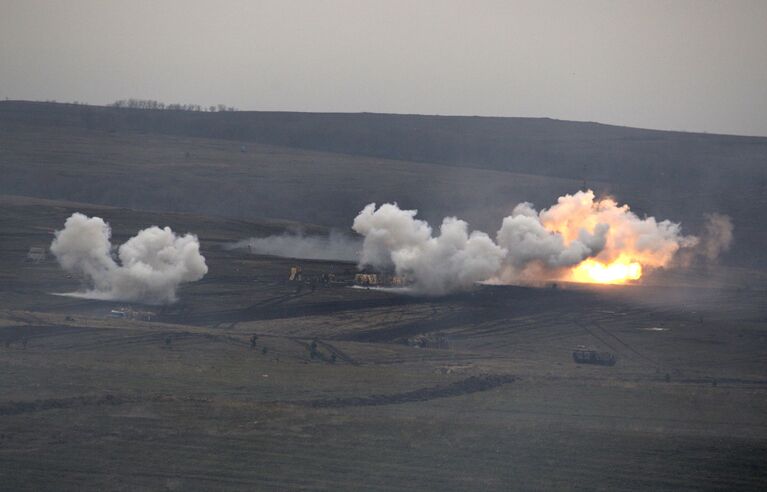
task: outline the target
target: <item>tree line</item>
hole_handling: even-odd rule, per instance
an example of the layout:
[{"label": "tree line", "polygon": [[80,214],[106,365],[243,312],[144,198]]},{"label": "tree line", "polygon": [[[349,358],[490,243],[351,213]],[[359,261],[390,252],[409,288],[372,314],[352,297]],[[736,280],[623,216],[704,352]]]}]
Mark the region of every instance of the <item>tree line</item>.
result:
[{"label": "tree line", "polygon": [[137,99],[132,98],[128,99],[121,99],[109,105],[112,107],[119,108],[142,109],[169,110],[207,112],[214,112],[237,111],[236,107],[227,106],[222,104],[207,106],[203,106],[196,104],[182,104],[176,103],[166,104],[160,101],[145,99]]}]

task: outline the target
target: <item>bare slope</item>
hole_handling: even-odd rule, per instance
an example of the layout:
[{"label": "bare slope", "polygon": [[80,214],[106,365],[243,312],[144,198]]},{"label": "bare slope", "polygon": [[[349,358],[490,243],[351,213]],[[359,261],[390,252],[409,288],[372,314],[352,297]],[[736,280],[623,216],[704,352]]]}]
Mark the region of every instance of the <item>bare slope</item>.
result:
[{"label": "bare slope", "polygon": [[0,192],[157,210],[194,212],[240,218],[273,217],[345,228],[364,203],[398,201],[402,206],[418,208],[432,223],[451,213],[467,219],[476,227],[493,233],[516,202],[527,200],[546,207],[561,194],[587,186],[631,204],[637,212],[683,222],[688,232],[700,232],[704,213],[721,212],[734,217],[737,240],[728,262],[763,267],[767,262],[762,246],[767,238],[759,210],[767,204],[767,138],[757,138],[665,132],[540,119],[444,117],[357,114],[243,113],[198,113],[120,109],[40,103],[0,102]]},{"label": "bare slope", "polygon": [[110,133],[73,127],[18,126],[0,131],[0,164],[3,174],[0,190],[9,193],[151,210],[194,212],[248,219],[270,217],[349,228],[356,213],[369,202],[397,201],[404,206],[418,208],[435,220],[446,213],[484,219],[496,228],[504,214],[520,199],[540,201],[549,196],[577,189],[579,181],[495,171],[449,167],[433,164],[381,159],[245,143],[245,153],[241,149],[242,142],[138,133]]},{"label": "bare slope", "polygon": [[[657,489],[764,489],[766,482],[767,342],[762,291],[727,289],[680,304],[663,291],[655,299],[612,288],[594,290],[494,288],[442,299],[401,298],[374,291],[333,286],[297,293],[285,278],[292,261],[222,250],[219,243],[238,237],[240,229],[256,232],[278,231],[283,225],[226,220],[195,215],[142,212],[92,205],[8,197],[0,199],[0,395],[0,475],[6,488],[46,490],[158,489],[181,490],[219,489],[474,490],[605,488],[613,490]],[[51,229],[76,208],[111,221],[118,241],[142,226],[159,223],[198,233],[211,269],[203,281],[183,286],[180,303],[167,309],[141,307],[156,312],[151,322],[109,318],[108,312],[122,304],[49,296],[51,288],[72,289],[78,285],[52,262],[22,263],[26,245],[47,243]],[[616,367],[575,365],[570,354],[578,343],[617,353]],[[347,263],[303,262],[306,274],[350,268]],[[404,342],[419,337],[428,340],[422,348]],[[309,347],[318,338],[318,356],[310,356]],[[248,342],[253,333],[260,335],[254,351]]]}]

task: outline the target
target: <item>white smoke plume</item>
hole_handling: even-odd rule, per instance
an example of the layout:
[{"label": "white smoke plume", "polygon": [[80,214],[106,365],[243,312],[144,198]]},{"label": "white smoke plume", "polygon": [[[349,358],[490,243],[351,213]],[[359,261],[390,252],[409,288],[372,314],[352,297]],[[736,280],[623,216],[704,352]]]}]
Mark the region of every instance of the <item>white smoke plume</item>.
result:
[{"label": "white smoke plume", "polygon": [[476,231],[469,233],[467,223],[452,217],[444,219],[438,236],[433,236],[431,227],[424,221],[416,219],[417,210],[402,210],[395,204],[384,204],[377,211],[375,203],[371,203],[364,208],[354,220],[353,230],[365,237],[360,261],[360,265],[368,265],[383,269],[393,268],[397,274],[412,278],[414,291],[433,295],[439,295],[468,287],[491,276],[498,271],[506,251],[497,245],[484,233]]},{"label": "white smoke plume", "polygon": [[701,248],[706,258],[713,259],[728,248],[732,240],[732,226],[729,218],[719,215],[710,216],[702,238],[682,234],[680,224],[666,220],[658,221],[653,217],[640,218],[626,205],[620,205],[611,198],[597,199],[592,191],[588,190],[560,197],[555,205],[537,212],[530,203],[521,203],[503,220],[495,242],[485,233],[475,231],[468,234],[468,223],[452,217],[444,219],[438,236],[433,236],[431,227],[425,222],[415,218],[417,211],[400,209],[396,204],[385,204],[377,209],[375,204],[368,204],[354,220],[353,229],[364,237],[359,264],[384,269],[394,269],[397,274],[409,277],[417,291],[436,295],[468,287],[479,280],[506,283],[522,283],[534,281],[567,280],[580,282],[621,283],[640,279],[644,269],[671,267],[673,258],[680,250],[693,251]]},{"label": "white smoke plume", "polygon": [[116,300],[159,304],[175,302],[177,288],[182,283],[200,280],[208,271],[205,259],[199,252],[199,243],[196,236],[189,234],[179,237],[169,228],[151,227],[143,230],[120,246],[114,259],[111,242],[111,227],[100,217],[90,218],[80,213],[75,213],[67,219],[63,230],[56,231],[54,240],[50,249],[65,270],[83,275],[89,285],[89,290],[72,295],[88,298]]},{"label": "white smoke plume", "polygon": [[251,253],[291,258],[325,260],[350,261],[356,261],[359,257],[362,244],[360,240],[332,230],[328,236],[307,236],[301,231],[292,231],[282,234],[259,238],[252,238],[237,242],[229,247],[234,248],[248,248]]}]

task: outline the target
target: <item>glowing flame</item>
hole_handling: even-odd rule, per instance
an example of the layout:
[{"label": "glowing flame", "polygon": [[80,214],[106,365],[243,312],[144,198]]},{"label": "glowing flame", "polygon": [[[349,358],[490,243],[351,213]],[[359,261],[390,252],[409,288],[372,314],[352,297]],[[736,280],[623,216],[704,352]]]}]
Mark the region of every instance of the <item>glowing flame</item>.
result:
[{"label": "glowing flame", "polygon": [[621,205],[611,198],[596,198],[592,190],[561,197],[556,205],[540,213],[541,222],[548,230],[560,234],[568,245],[584,232],[592,233],[598,224],[607,224],[609,228],[605,246],[600,253],[575,265],[564,274],[564,279],[576,282],[614,284],[622,284],[641,279],[644,270],[667,266],[679,247],[696,244],[698,238],[682,236],[679,225],[668,221],[657,221],[652,217],[639,218],[625,204]]},{"label": "glowing flame", "polygon": [[571,269],[570,274],[570,280],[575,282],[588,283],[619,284],[624,284],[630,281],[639,280],[642,275],[642,264],[629,260],[624,257],[621,257],[610,263],[606,264],[594,259],[587,259]]}]

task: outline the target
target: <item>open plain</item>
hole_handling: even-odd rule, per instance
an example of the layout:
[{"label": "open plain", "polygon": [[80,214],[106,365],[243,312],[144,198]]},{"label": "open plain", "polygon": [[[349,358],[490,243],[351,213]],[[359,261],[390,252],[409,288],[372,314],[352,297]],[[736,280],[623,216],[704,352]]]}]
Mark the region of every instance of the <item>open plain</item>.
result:
[{"label": "open plain", "polygon": [[[114,128],[92,129],[35,120],[34,110],[25,121],[0,116],[0,156],[4,182],[0,205],[0,482],[4,489],[102,490],[291,489],[399,490],[618,489],[764,489],[767,485],[767,291],[760,215],[736,217],[737,255],[722,264],[654,273],[638,285],[477,286],[469,291],[442,297],[421,297],[350,286],[355,263],[262,256],[227,246],[245,238],[278,234],[299,226],[309,233],[322,234],[356,213],[370,197],[382,200],[387,194],[444,204],[455,183],[473,180],[459,201],[486,210],[501,210],[499,203],[480,203],[469,192],[479,189],[526,198],[531,193],[546,196],[578,189],[581,170],[561,177],[502,170],[344,154],[345,148],[307,150],[308,144],[242,143],[249,135],[178,136],[179,132]],[[139,229],[155,224],[198,235],[210,272],[200,281],[182,285],[177,303],[159,306],[61,296],[81,289],[83,280],[64,272],[50,255],[43,261],[25,261],[29,247],[47,248],[67,217],[77,211],[109,221],[115,243],[122,243]],[[735,210],[749,199],[764,202],[763,164],[750,167],[752,190],[719,202]],[[613,367],[576,364],[571,354],[578,345],[608,351],[618,358]],[[603,170],[589,181],[642,197],[642,184],[619,183]],[[287,276],[296,264],[308,279],[332,273],[339,281],[298,288]],[[766,139],[750,139],[741,154],[747,156]],[[680,213],[693,215],[706,210],[689,202]],[[269,202],[270,189],[276,199],[258,216],[251,210]],[[258,197],[247,197],[243,184],[252,182]],[[700,187],[713,186],[703,170]],[[671,197],[656,206],[673,210]]]}]

